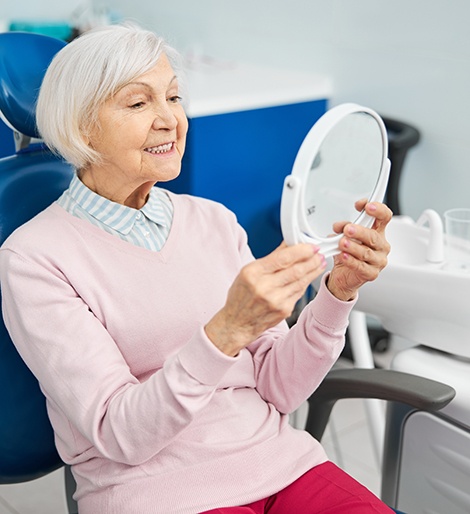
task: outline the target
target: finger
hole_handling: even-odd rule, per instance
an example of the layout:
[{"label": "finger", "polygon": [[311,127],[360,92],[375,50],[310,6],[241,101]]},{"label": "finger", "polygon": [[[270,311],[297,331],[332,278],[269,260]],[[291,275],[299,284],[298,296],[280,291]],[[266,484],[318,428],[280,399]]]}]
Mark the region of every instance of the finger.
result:
[{"label": "finger", "polygon": [[355,204],[355,209],[360,212],[363,210],[368,202],[368,200],[367,198],[363,198],[361,199],[356,201]]},{"label": "finger", "polygon": [[340,247],[342,259],[343,262],[353,259],[373,266],[380,266],[386,257],[386,251],[378,250],[373,249],[365,244],[358,243],[353,240],[349,240],[345,239],[340,242]]},{"label": "finger", "polygon": [[345,238],[342,239],[343,244],[342,246],[348,249],[350,244],[352,248],[357,244],[364,246],[375,251],[385,252],[388,253],[390,247],[388,242],[384,236],[383,232],[376,229],[371,229],[363,227],[359,225],[349,224],[344,231]]},{"label": "finger", "polygon": [[[344,230],[345,226],[352,222],[349,220],[344,220],[336,222],[333,225],[333,229],[336,234],[341,234]],[[354,204],[355,209],[359,212],[363,211],[368,201],[367,197],[361,199],[356,201]]]},{"label": "finger", "polygon": [[[356,289],[366,282],[375,280],[383,267],[380,262],[374,263],[370,263],[363,260],[360,256],[356,257],[348,253],[342,253],[338,256],[341,263],[342,271],[349,277],[346,281],[351,288]],[[345,269],[349,270],[346,272],[343,270]]]},{"label": "finger", "polygon": [[352,222],[344,220],[343,221],[339,221],[334,223],[333,225],[333,229],[336,234],[339,234],[343,233],[345,226]]},{"label": "finger", "polygon": [[265,273],[272,273],[292,267],[295,263],[305,261],[310,259],[318,253],[319,248],[314,245],[302,243],[293,246],[281,245],[267,256],[258,260],[262,266]]},{"label": "finger", "polygon": [[[386,205],[379,202],[368,202],[367,198],[362,198],[353,203],[355,208],[358,212],[366,211],[366,213],[376,219],[377,228],[384,229],[392,217],[393,213]],[[338,221],[333,224],[333,229],[336,234],[341,234],[348,223],[352,221],[341,220],[343,221]]]},{"label": "finger", "polygon": [[392,218],[393,214],[392,212],[385,204],[377,202],[371,202],[366,205],[365,208],[366,213],[375,218],[374,224],[374,228],[380,232],[384,232],[386,227]]},{"label": "finger", "polygon": [[302,287],[305,287],[320,274],[322,273],[326,264],[326,260],[323,255],[318,254],[307,261],[300,262],[287,269],[277,272],[275,277],[278,284],[282,287],[288,286],[292,284],[298,284]]},{"label": "finger", "polygon": [[288,270],[283,270],[277,274],[275,278],[276,282],[279,281],[277,289],[279,298],[283,298],[288,301],[292,299],[297,300],[303,295],[308,286],[324,272],[326,267],[326,262],[325,258],[319,255],[314,259],[314,263],[312,263],[301,265],[300,264]]}]

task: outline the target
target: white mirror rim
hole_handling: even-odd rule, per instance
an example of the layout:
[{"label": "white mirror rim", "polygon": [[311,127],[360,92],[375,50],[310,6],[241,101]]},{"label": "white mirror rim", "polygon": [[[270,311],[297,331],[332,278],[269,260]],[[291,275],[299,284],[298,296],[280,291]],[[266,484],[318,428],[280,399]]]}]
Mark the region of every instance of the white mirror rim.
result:
[{"label": "white mirror rim", "polygon": [[[375,121],[380,134],[381,147],[381,162],[376,172],[377,179],[373,191],[368,197],[369,201],[382,201],[384,196],[388,179],[390,164],[387,156],[388,148],[388,139],[385,126],[380,116],[374,110],[352,103],[337,105],[325,113],[314,125],[305,138],[299,150],[294,163],[291,175],[287,176],[285,180],[281,203],[281,226],[284,239],[288,245],[304,242],[318,245],[325,256],[333,255],[338,252],[337,247],[342,235],[335,235],[327,237],[321,236],[310,225],[307,220],[303,203],[308,176],[314,162],[319,156],[320,149],[325,139],[339,123],[352,114],[363,113],[370,115]],[[363,212],[358,214],[352,222],[370,227],[374,220]]]}]

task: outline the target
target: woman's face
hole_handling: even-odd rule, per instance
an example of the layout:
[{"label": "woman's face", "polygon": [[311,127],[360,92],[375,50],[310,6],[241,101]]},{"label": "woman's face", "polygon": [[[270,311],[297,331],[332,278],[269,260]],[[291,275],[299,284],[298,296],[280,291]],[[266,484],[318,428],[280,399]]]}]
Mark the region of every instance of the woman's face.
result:
[{"label": "woman's face", "polygon": [[92,165],[83,172],[82,180],[98,193],[124,204],[124,197],[146,184],[169,181],[179,175],[185,146],[188,122],[179,98],[177,78],[165,55],[162,55],[153,69],[137,78],[125,86],[102,106],[99,112],[99,127],[92,131],[89,144],[102,155],[102,162]]}]

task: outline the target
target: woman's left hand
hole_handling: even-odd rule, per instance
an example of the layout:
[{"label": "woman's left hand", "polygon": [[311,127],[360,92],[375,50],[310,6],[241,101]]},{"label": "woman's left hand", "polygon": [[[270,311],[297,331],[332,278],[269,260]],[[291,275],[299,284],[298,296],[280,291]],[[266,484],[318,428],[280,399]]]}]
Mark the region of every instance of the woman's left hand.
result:
[{"label": "woman's left hand", "polygon": [[364,283],[375,280],[387,263],[387,257],[390,251],[390,246],[385,236],[385,229],[392,217],[392,211],[385,205],[377,202],[369,203],[365,200],[357,201],[355,206],[358,211],[365,209],[366,213],[375,218],[373,225],[370,229],[348,222],[339,222],[334,224],[333,228],[336,234],[344,233],[344,237],[339,241],[339,248],[341,253],[334,258],[334,266],[328,278],[327,286],[331,293],[339,299],[346,301],[353,299],[356,295],[358,290]]}]

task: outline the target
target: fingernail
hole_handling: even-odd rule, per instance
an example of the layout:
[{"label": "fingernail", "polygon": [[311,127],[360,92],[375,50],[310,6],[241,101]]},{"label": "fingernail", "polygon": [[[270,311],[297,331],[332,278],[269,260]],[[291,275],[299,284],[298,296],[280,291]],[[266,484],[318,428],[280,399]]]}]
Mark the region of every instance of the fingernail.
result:
[{"label": "fingernail", "polygon": [[377,210],[377,206],[375,204],[371,203],[369,205],[369,209],[373,211],[376,211]]},{"label": "fingernail", "polygon": [[350,235],[354,235],[356,230],[354,226],[353,225],[349,225],[347,229],[347,233]]},{"label": "fingernail", "polygon": [[315,254],[317,254],[319,252],[320,248],[318,246],[314,245],[312,245],[314,255]]}]

